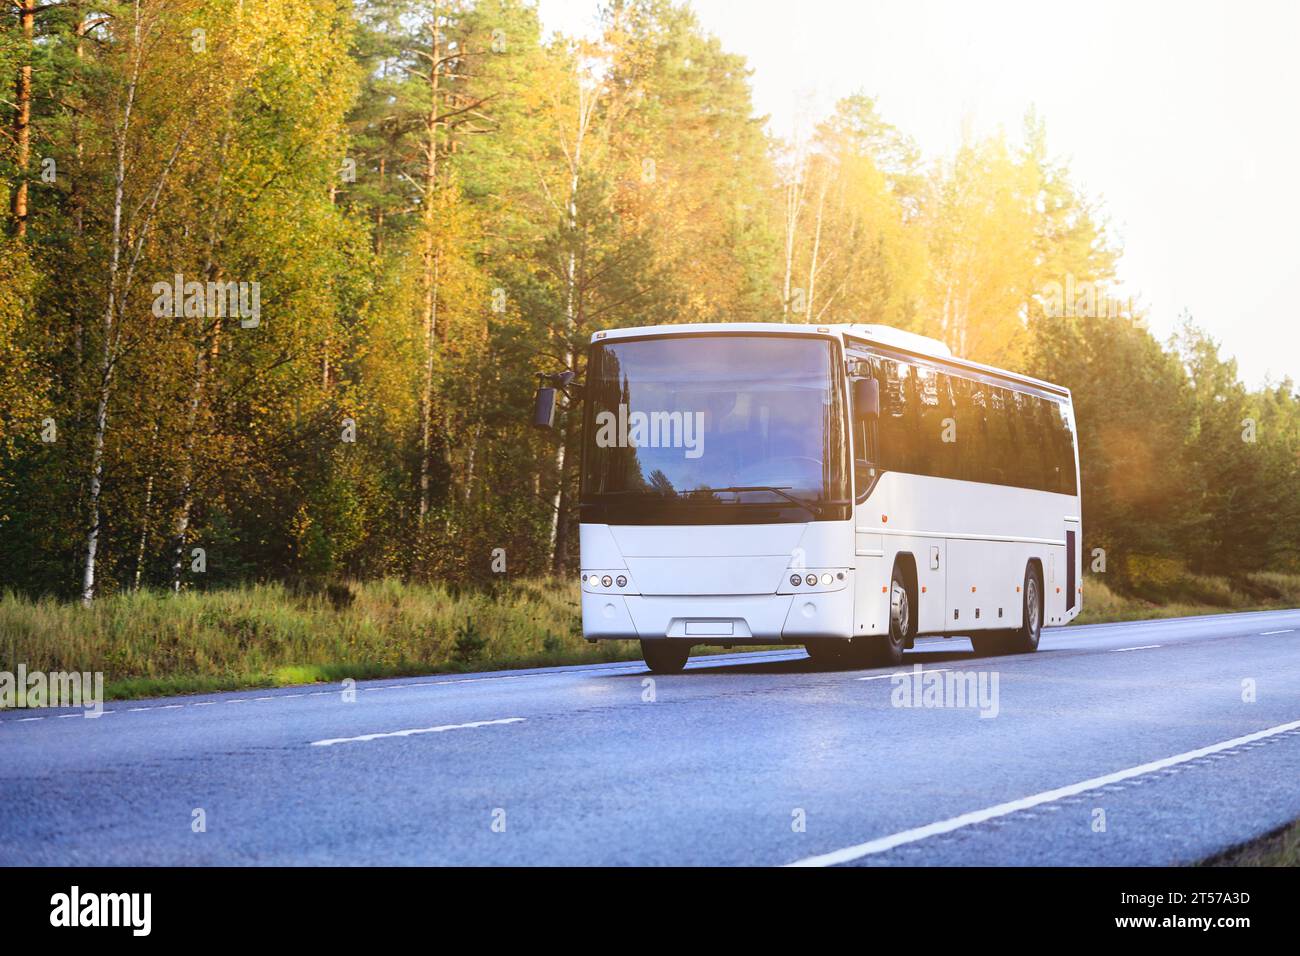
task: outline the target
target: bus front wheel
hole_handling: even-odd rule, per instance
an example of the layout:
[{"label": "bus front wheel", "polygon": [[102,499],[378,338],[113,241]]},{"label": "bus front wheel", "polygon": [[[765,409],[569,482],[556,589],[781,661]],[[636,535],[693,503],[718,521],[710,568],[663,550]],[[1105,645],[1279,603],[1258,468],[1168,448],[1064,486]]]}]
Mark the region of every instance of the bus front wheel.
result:
[{"label": "bus front wheel", "polygon": [[889,631],[887,637],[876,639],[868,652],[868,658],[875,666],[896,666],[902,662],[904,649],[914,640],[916,629],[913,595],[901,567],[896,564],[893,570],[890,591]]},{"label": "bus front wheel", "polygon": [[687,642],[668,639],[641,640],[641,648],[644,661],[652,672],[663,674],[682,672],[688,659],[691,645]]},{"label": "bus front wheel", "polygon": [[852,640],[848,653],[853,664],[862,667],[889,667],[901,664],[904,650],[914,641],[917,629],[914,607],[914,596],[901,567],[896,564],[892,576],[890,591],[889,630],[887,635],[860,635]]}]

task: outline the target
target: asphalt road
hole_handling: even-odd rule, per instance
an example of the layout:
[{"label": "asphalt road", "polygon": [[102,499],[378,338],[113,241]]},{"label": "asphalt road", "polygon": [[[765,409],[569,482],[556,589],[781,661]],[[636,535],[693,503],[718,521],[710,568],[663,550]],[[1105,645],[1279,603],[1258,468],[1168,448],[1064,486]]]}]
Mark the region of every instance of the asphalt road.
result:
[{"label": "asphalt road", "polygon": [[977,659],[964,639],[920,641],[903,666],[937,670],[934,680],[985,681],[981,706],[903,707],[892,670],[817,671],[800,649],[696,658],[684,674],[650,678],[640,663],[361,682],[350,703],[338,687],[306,687],[109,704],[98,720],[56,710],[0,713],[0,864],[570,864],[1146,865],[1191,863],[1300,817],[1300,610],[1047,630],[1037,655]]}]

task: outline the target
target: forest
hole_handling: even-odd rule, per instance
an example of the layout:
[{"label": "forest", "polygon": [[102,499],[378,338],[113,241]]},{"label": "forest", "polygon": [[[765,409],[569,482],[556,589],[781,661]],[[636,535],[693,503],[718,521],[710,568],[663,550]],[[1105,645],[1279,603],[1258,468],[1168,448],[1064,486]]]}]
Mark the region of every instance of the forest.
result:
[{"label": "forest", "polygon": [[554,433],[528,427],[537,376],[583,368],[585,343],[600,328],[683,322],[874,322],[941,338],[959,355],[1059,382],[1074,390],[1082,469],[1085,569],[1116,590],[1176,596],[1180,574],[1210,575],[1266,592],[1264,572],[1300,572],[1300,395],[1290,379],[1251,387],[1189,315],[1169,341],[1152,335],[1140,301],[1117,301],[1121,247],[1104,208],[1051,150],[1048,118],[1028,111],[1021,130],[966,139],[951,155],[923,156],[900,117],[883,116],[868,90],[843,100],[796,141],[774,137],[752,103],[748,67],[673,0],[609,0],[593,37],[551,36],[526,0],[5,0],[0,48],[0,194],[0,592],[86,603],[135,591],[206,591],[271,582],[405,581],[461,590],[576,568],[577,416],[565,408]]}]

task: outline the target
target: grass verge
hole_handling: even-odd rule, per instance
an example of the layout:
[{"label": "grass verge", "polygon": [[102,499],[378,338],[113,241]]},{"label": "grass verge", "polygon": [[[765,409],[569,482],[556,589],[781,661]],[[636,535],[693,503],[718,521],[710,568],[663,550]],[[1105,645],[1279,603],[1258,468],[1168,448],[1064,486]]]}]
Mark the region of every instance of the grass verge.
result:
[{"label": "grass verge", "polygon": [[1199,866],[1214,867],[1300,867],[1300,821],[1274,831],[1258,839],[1201,862]]},{"label": "grass verge", "polygon": [[1085,579],[1083,609],[1074,624],[1088,624],[1300,607],[1300,575],[1261,573],[1250,575],[1238,582],[1231,582],[1223,578],[1187,575],[1185,581],[1191,584],[1183,593],[1184,597],[1147,599],[1114,591],[1095,577]]},{"label": "grass verge", "polygon": [[[0,596],[0,664],[12,674],[22,662],[29,672],[91,671],[104,673],[106,698],[117,699],[447,672],[461,672],[632,660],[640,658],[636,642],[585,643],[581,635],[580,594],[576,581],[540,578],[510,582],[488,590],[461,590],[389,580],[307,589],[264,584],[210,592],[144,592],[104,596],[89,608],[50,599],[33,600],[10,592]],[[1220,579],[1198,579],[1191,593],[1207,599],[1158,603],[1117,594],[1093,577],[1086,583],[1081,624],[1300,605],[1300,576],[1260,575],[1238,590]],[[1263,589],[1281,599],[1261,603],[1259,595]]]}]

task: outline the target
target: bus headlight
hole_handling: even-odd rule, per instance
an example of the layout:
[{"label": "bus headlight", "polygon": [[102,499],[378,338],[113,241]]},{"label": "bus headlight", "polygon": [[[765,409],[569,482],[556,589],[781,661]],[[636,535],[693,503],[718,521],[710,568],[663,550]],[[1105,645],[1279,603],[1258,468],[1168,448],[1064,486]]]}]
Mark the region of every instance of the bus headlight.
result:
[{"label": "bus headlight", "polygon": [[813,589],[817,592],[839,591],[849,586],[848,569],[841,568],[797,569],[787,568],[788,583],[782,582],[779,586],[780,593],[789,593],[793,590],[799,593],[806,593],[806,589]]}]

